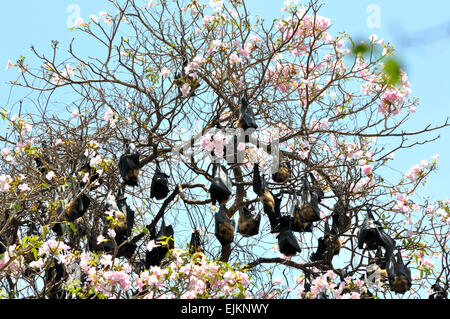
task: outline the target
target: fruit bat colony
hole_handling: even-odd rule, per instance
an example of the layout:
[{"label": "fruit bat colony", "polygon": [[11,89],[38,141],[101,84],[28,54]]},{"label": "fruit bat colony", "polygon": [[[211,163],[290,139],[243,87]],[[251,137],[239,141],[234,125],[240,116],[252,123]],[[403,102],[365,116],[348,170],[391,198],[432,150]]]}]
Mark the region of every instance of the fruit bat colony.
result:
[{"label": "fruit bat colony", "polygon": [[[317,242],[317,249],[309,254],[310,261],[331,265],[332,259],[339,254],[342,248],[340,236],[349,230],[352,224],[352,210],[349,203],[339,198],[330,216],[321,216],[320,204],[324,198],[324,192],[312,172],[306,172],[299,176],[300,184],[294,185],[290,182],[295,179],[291,162],[281,155],[277,171],[269,175],[262,175],[258,162],[253,165],[252,178],[252,188],[257,197],[254,205],[245,198],[242,206],[238,208],[239,213],[237,227],[233,216],[227,216],[227,204],[233,196],[233,183],[228,173],[229,169],[218,161],[212,162],[212,172],[209,192],[211,203],[220,206],[214,217],[215,224],[214,233],[219,243],[223,246],[231,245],[236,237],[236,231],[243,237],[253,237],[261,232],[260,226],[263,216],[267,217],[270,225],[270,231],[278,241],[279,252],[290,258],[303,251],[295,233],[313,233],[319,223],[324,223],[324,232]],[[132,258],[138,246],[130,239],[134,225],[135,213],[128,204],[123,191],[125,187],[138,187],[140,179],[140,153],[135,144],[125,139],[123,153],[118,160],[118,168],[123,186],[108,192],[104,201],[103,230],[104,242],[97,242],[97,238],[90,236],[88,246],[91,251],[110,253],[118,257]],[[396,243],[386,232],[382,223],[376,220],[371,208],[367,206],[365,219],[358,229],[357,244],[359,249],[370,252],[376,251],[375,258],[371,256],[366,275],[380,274],[380,278],[396,293],[403,294],[411,288],[411,272],[403,262],[400,250],[396,248]],[[51,228],[57,236],[63,236],[67,222],[72,223],[85,215],[91,204],[87,186],[98,187],[102,182],[95,168],[91,167],[87,158],[81,157],[78,171],[89,175],[88,180],[78,181],[73,187],[72,195],[67,198],[59,199],[51,221]],[[152,250],[146,250],[143,267],[160,266],[169,251],[174,248],[174,228],[170,225],[165,225],[164,218],[159,229],[154,226],[148,228],[149,240],[153,240],[155,244]],[[157,161],[151,184],[150,198],[159,201],[165,200],[170,192],[170,176],[163,172]],[[258,128],[254,112],[249,103],[247,92],[243,91],[240,96],[239,120],[233,124],[245,130]],[[175,75],[175,85],[180,89],[186,82],[192,87],[192,97],[200,84],[198,80],[186,74],[184,70],[189,61],[184,55],[181,70]],[[204,249],[200,233],[196,228],[189,243],[189,253],[194,254],[202,254]],[[62,265],[55,260],[52,267],[47,270],[46,277],[49,281],[59,282],[64,272]],[[46,174],[51,160],[47,153],[34,159],[38,171],[42,174]],[[446,298],[445,290],[436,282],[432,298]],[[62,291],[57,286],[48,292],[50,298],[56,298]],[[281,212],[281,205],[283,198],[287,199],[288,212]],[[0,253],[5,252],[6,240],[0,236]],[[110,228],[114,230],[114,237],[109,234]],[[328,223],[330,218],[332,223],[331,228]],[[42,145],[46,153],[46,144]]]}]

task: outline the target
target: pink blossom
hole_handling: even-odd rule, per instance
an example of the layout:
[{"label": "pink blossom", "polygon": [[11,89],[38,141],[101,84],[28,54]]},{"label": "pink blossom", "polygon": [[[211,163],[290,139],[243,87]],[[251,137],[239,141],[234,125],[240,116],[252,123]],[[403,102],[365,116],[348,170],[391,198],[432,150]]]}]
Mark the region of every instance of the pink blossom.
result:
[{"label": "pink blossom", "polygon": [[368,175],[372,173],[372,167],[369,165],[363,165],[362,167],[361,165],[362,174],[364,175]]},{"label": "pink blossom", "polygon": [[320,124],[320,128],[324,130],[327,130],[329,127],[329,119],[327,118],[325,118],[321,120]]},{"label": "pink blossom", "polygon": [[188,83],[185,83],[181,88],[181,92],[183,97],[187,97],[189,95],[191,87],[190,86]]},{"label": "pink blossom", "polygon": [[162,77],[166,77],[166,78],[170,76],[171,71],[166,67],[164,67],[161,69],[160,76]]},{"label": "pink blossom", "polygon": [[30,191],[31,189],[28,184],[24,183],[25,184],[20,184],[18,187],[19,190],[24,191]]},{"label": "pink blossom", "polygon": [[146,247],[148,251],[152,251],[155,247],[159,247],[158,243],[157,245],[155,241],[156,240],[150,240],[147,245]]},{"label": "pink blossom", "polygon": [[4,156],[8,156],[10,153],[11,152],[9,148],[3,148],[1,152],[1,155]]},{"label": "pink blossom", "polygon": [[79,27],[84,25],[85,24],[83,19],[80,17],[78,17],[75,22],[74,27]]},{"label": "pink blossom", "polygon": [[153,0],[150,0],[147,5],[147,9],[150,9],[152,7],[156,6],[156,5]]},{"label": "pink blossom", "polygon": [[7,71],[10,67],[15,66],[10,59],[9,61],[8,59],[8,62],[6,66],[6,69]]},{"label": "pink blossom", "polygon": [[11,182],[11,178],[7,175],[0,175],[0,192],[6,192],[8,191],[10,187],[9,183]]},{"label": "pink blossom", "polygon": [[77,119],[78,117],[82,117],[81,116],[78,109],[76,109],[72,111],[71,114],[73,119]]},{"label": "pink blossom", "polygon": [[48,172],[46,175],[46,179],[50,181],[52,180],[55,175],[56,174],[52,171]]},{"label": "pink blossom", "polygon": [[98,155],[96,156],[90,160],[90,165],[93,166],[98,166],[102,161],[102,159],[100,155]]},{"label": "pink blossom", "polygon": [[239,58],[237,54],[236,53],[232,53],[229,58],[229,61],[231,64],[240,63],[242,62],[242,58]]},{"label": "pink blossom", "polygon": [[106,240],[104,236],[103,235],[99,235],[97,238],[97,243],[98,245],[102,243]]}]

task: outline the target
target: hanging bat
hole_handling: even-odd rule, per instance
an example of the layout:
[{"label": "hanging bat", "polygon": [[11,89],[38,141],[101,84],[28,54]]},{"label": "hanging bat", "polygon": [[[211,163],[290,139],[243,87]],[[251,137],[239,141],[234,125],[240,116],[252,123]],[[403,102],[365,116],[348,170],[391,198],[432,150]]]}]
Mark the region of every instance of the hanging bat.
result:
[{"label": "hanging bat", "polygon": [[296,254],[301,252],[301,249],[298,243],[298,241],[291,230],[285,230],[281,232],[280,232],[278,236],[277,235],[279,249],[282,254],[288,257],[291,257],[296,255]]},{"label": "hanging bat", "polygon": [[259,227],[261,219],[260,213],[256,211],[253,205],[242,207],[239,210],[238,231],[242,236],[246,237],[250,237],[255,235],[259,233]]},{"label": "hanging bat", "polygon": [[140,168],[139,163],[139,157],[140,155],[136,148],[135,144],[126,142],[125,145],[125,153],[120,157],[119,162],[119,170],[122,178],[125,184],[129,186],[137,186],[139,179],[139,172]]},{"label": "hanging bat", "polygon": [[193,233],[192,234],[189,246],[189,253],[192,254],[199,253],[203,253],[203,250],[201,242],[200,233],[198,229],[195,229]]},{"label": "hanging bat", "polygon": [[311,261],[317,261],[321,260],[331,262],[332,258],[340,253],[340,250],[342,246],[338,236],[337,236],[331,232],[329,226],[327,222],[325,222],[324,236],[320,237],[318,240],[318,246],[317,251],[313,253],[310,257]]},{"label": "hanging bat", "polygon": [[391,290],[399,294],[403,294],[411,288],[411,272],[409,268],[404,263],[400,252],[399,250],[395,256],[391,256],[387,264],[386,271],[387,271],[388,279]]},{"label": "hanging bat", "polygon": [[303,218],[300,212],[301,203],[296,194],[294,190],[293,200],[290,212],[290,216],[292,219],[292,226],[291,230],[295,232],[312,232],[312,223],[309,223],[305,220]]},{"label": "hanging bat", "polygon": [[275,200],[273,195],[267,187],[267,182],[265,179],[261,179],[259,168],[259,166],[256,162],[254,165],[253,174],[253,190],[259,197],[261,202],[263,203],[264,207],[268,207],[273,211],[275,211]]},{"label": "hanging bat", "polygon": [[368,207],[366,217],[361,227],[358,232],[357,238],[358,238],[358,249],[377,250],[379,246],[385,247],[386,253],[385,257],[388,261],[395,247],[395,240],[385,233],[380,223],[374,219],[373,215],[371,211],[370,207]]},{"label": "hanging bat", "polygon": [[166,256],[168,252],[174,248],[174,228],[170,225],[166,226],[164,220],[157,235],[155,229],[150,229],[150,240],[154,240],[158,246],[154,247],[151,251],[146,250],[145,262],[145,266],[147,269],[151,266],[160,266],[161,262]]},{"label": "hanging bat", "polygon": [[429,296],[429,299],[447,299],[447,293],[446,289],[439,284],[439,280],[437,280],[436,283],[431,286],[432,292]]},{"label": "hanging bat", "polygon": [[225,246],[231,243],[234,240],[235,223],[234,219],[228,217],[225,213],[225,206],[221,205],[219,211],[215,215],[215,235],[217,239],[218,239],[222,246]]},{"label": "hanging bat", "polygon": [[[301,177],[302,185],[300,201],[301,205],[300,206],[300,214],[303,219],[304,220],[309,223],[315,222],[320,220],[320,209],[318,205],[323,195],[316,189],[311,188],[311,186],[306,175]],[[313,176],[312,174],[309,175]]]},{"label": "hanging bat", "polygon": [[45,281],[47,289],[47,297],[50,299],[54,299],[63,298],[65,295],[65,290],[61,289],[64,272],[64,268],[62,264],[56,259],[52,257],[52,264],[45,272]]},{"label": "hanging bat", "polygon": [[159,165],[158,163],[154,175],[152,179],[151,190],[151,198],[155,198],[158,200],[162,200],[167,197],[170,190],[169,191],[168,180],[169,176],[160,170]]},{"label": "hanging bat", "polygon": [[249,105],[248,99],[246,91],[244,91],[241,95],[241,100],[240,117],[237,126],[238,128],[242,128],[245,131],[250,128],[255,129],[259,128],[256,122],[254,113],[252,109]]},{"label": "hanging bat", "polygon": [[[88,158],[87,158],[83,155],[81,159],[81,165],[80,172],[82,172],[86,174],[90,174],[88,180],[89,184],[93,185],[95,181],[99,180],[100,176],[97,172],[95,168],[90,165],[90,162]],[[79,186],[83,187],[87,184],[82,181],[81,181]],[[92,187],[92,189],[94,189],[100,186],[100,182],[98,185]]]},{"label": "hanging bat", "polygon": [[332,229],[334,233],[338,234],[342,234],[346,232],[350,229],[351,225],[351,213],[350,211],[345,209],[344,203],[340,200],[335,204],[332,214]]},{"label": "hanging bat", "polygon": [[225,169],[222,165],[215,163],[213,165],[213,179],[209,191],[214,205],[217,201],[220,205],[224,205],[230,200],[232,193],[232,182]]},{"label": "hanging bat", "polygon": [[195,91],[200,85],[199,81],[193,77],[189,75],[186,75],[186,73],[185,69],[188,65],[188,59],[185,53],[183,53],[183,61],[182,65],[181,70],[175,74],[174,82],[177,87],[178,87],[180,93],[182,86],[187,82],[190,86],[192,91],[191,95],[195,97]]},{"label": "hanging bat", "polygon": [[286,162],[284,163],[280,163],[280,165],[277,172],[276,172],[272,174],[272,178],[275,182],[284,184],[291,176],[291,167],[290,162]]},{"label": "hanging bat", "polygon": [[367,281],[371,283],[372,284],[376,284],[378,280],[379,281],[383,284],[387,281],[387,271],[379,266],[376,259],[371,259],[368,264],[366,268],[366,273]]},{"label": "hanging bat", "polygon": [[48,156],[48,151],[46,141],[42,142],[42,145],[44,153],[42,157],[35,157],[34,160],[37,168],[41,174],[46,174],[48,171],[48,166],[50,162],[50,158]]}]

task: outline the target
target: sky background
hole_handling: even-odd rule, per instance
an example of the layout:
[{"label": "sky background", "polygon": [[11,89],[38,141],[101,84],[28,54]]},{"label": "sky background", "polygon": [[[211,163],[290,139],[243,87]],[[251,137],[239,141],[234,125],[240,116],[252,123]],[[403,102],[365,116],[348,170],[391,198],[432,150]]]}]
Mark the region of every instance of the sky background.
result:
[{"label": "sky background", "polygon": [[[450,13],[450,0],[437,0],[430,2],[419,0],[378,1],[374,0],[335,0],[326,2],[319,14],[331,19],[333,26],[331,30],[332,35],[342,32],[348,33],[355,39],[367,39],[373,33],[396,47],[410,81],[413,95],[422,100],[416,112],[405,128],[407,130],[421,130],[429,124],[433,126],[442,124],[450,114],[450,101],[447,97],[450,87]],[[111,7],[106,0],[47,0],[33,1],[29,0],[5,1],[1,2],[0,19],[0,33],[2,41],[0,52],[0,108],[10,109],[22,96],[24,92],[15,89],[11,92],[11,86],[6,83],[18,77],[17,68],[5,69],[8,60],[16,61],[21,55],[31,56],[30,46],[34,45],[38,51],[49,52],[51,40],[59,40],[61,49],[66,50],[71,40],[76,34],[70,30],[68,25],[78,13],[86,22],[91,14],[96,14]],[[436,142],[395,153],[392,174],[397,174],[393,179],[401,177],[400,172],[405,172],[414,165],[425,159],[431,162],[433,154],[440,154],[438,172],[432,175],[425,189],[420,190],[422,196],[430,196],[432,200],[445,199],[450,197],[448,182],[450,178],[450,128],[445,128],[436,133],[423,136],[422,139],[432,138],[438,134],[442,137]],[[282,14],[283,0],[245,0],[250,14],[259,16],[269,22]],[[82,42],[77,45],[91,56],[95,56],[96,52]],[[373,14],[379,14],[379,25],[373,25]]]},{"label": "sky background", "polygon": [[[450,63],[448,59],[450,52],[450,2],[444,0],[434,1],[432,6],[428,2],[416,0],[377,1],[373,0],[326,1],[319,14],[331,19],[333,26],[330,33],[346,32],[356,39],[367,39],[372,33],[396,46],[399,55],[408,74],[414,96],[420,98],[421,102],[415,115],[405,128],[409,130],[420,130],[429,124],[436,125],[443,123],[450,114],[450,103],[446,96],[449,89]],[[95,14],[110,7],[106,0],[59,0],[24,1],[2,1],[2,7],[0,11],[0,33],[3,43],[0,53],[0,106],[9,109],[24,93],[15,89],[11,93],[11,86],[6,83],[18,77],[17,68],[5,70],[8,60],[16,61],[22,55],[31,57],[30,46],[34,45],[38,51],[49,52],[51,40],[59,40],[61,48],[65,50],[76,33],[71,31],[68,26],[78,15],[87,21],[90,14]],[[434,200],[450,197],[447,185],[450,175],[450,127],[439,131],[441,137],[438,141],[422,146],[417,146],[413,152],[406,150],[395,154],[392,173],[399,175],[424,159],[431,161],[431,155],[440,154],[438,173],[434,174],[420,196],[430,196]],[[283,1],[270,0],[245,0],[251,15],[257,15],[269,22],[282,14]],[[83,47],[83,42],[78,42],[78,49],[89,50],[90,46]],[[436,136],[436,132],[423,138],[430,138]],[[96,52],[89,52],[92,57]]]}]

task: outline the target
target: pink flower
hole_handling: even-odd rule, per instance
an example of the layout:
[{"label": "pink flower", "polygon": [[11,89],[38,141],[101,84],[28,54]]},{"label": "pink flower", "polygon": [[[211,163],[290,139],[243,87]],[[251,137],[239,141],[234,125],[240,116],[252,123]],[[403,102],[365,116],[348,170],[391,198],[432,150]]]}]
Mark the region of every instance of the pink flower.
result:
[{"label": "pink flower", "polygon": [[327,130],[329,127],[329,119],[327,118],[325,118],[321,120],[320,124],[320,128],[324,130]]},{"label": "pink flower", "polygon": [[152,7],[156,6],[156,5],[153,0],[150,0],[147,5],[147,9],[150,9]]},{"label": "pink flower", "polygon": [[77,119],[78,117],[82,117],[81,116],[78,109],[76,109],[72,111],[71,114],[73,119]]},{"label": "pink flower", "polygon": [[183,97],[187,97],[189,95],[191,87],[190,86],[188,83],[185,83],[181,88],[181,92]]},{"label": "pink flower", "polygon": [[155,240],[150,240],[147,245],[146,247],[148,251],[152,251],[154,248],[159,246],[160,245],[156,244]]},{"label": "pink flower", "polygon": [[79,27],[84,25],[85,24],[83,19],[80,17],[78,18],[77,18],[75,22],[74,27]]},{"label": "pink flower", "polygon": [[232,53],[229,58],[229,62],[232,64],[236,63],[240,63],[242,62],[242,58],[239,58],[237,54],[236,53]]},{"label": "pink flower", "polygon": [[3,148],[1,152],[1,155],[4,156],[8,156],[10,153],[10,149],[8,148]]},{"label": "pink flower", "polygon": [[50,181],[52,180],[55,175],[56,174],[52,171],[48,172],[46,175],[46,179]]},{"label": "pink flower", "polygon": [[370,165],[363,165],[361,168],[363,176],[364,175],[368,175],[372,173],[372,169]]},{"label": "pink flower", "polygon": [[24,191],[29,191],[32,189],[27,185],[29,184],[23,183],[25,184],[20,184],[18,187],[19,190]]},{"label": "pink flower", "polygon": [[4,192],[8,191],[10,187],[9,183],[11,182],[11,178],[7,175],[0,175],[0,192]]},{"label": "pink flower", "polygon": [[7,71],[10,67],[15,66],[10,59],[9,61],[8,59],[8,62],[6,66],[6,69]]},{"label": "pink flower", "polygon": [[165,67],[161,69],[160,76],[162,77],[166,77],[166,78],[170,76],[171,71],[166,67]]},{"label": "pink flower", "polygon": [[103,235],[99,235],[97,238],[97,243],[98,245],[105,241],[105,237]]}]

